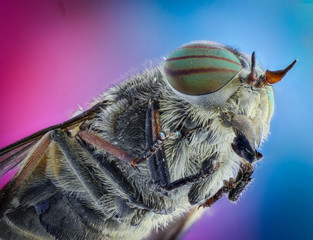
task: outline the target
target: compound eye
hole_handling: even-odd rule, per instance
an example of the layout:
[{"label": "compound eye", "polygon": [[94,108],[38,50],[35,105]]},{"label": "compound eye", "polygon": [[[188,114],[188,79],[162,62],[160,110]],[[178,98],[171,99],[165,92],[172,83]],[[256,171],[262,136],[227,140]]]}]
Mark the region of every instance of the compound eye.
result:
[{"label": "compound eye", "polygon": [[235,77],[242,67],[239,59],[235,54],[221,45],[210,43],[193,43],[195,44],[190,44],[176,50],[169,55],[164,64],[164,70],[167,81],[174,89],[184,94],[191,95],[200,95],[209,94],[219,90],[230,82]]}]

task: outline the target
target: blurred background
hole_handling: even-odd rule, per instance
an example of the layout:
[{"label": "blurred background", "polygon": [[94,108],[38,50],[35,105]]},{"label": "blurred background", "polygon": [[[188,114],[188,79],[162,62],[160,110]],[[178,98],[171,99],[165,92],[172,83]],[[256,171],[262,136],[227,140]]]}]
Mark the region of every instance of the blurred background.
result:
[{"label": "blurred background", "polygon": [[[184,240],[199,239],[211,239],[220,240],[231,239],[254,240],[273,239],[313,239],[313,132],[312,128],[313,116],[313,1],[288,0],[270,1],[172,1],[160,0],[122,1],[36,0],[32,1],[14,0],[8,1],[0,0],[0,148],[5,146],[43,128],[66,120],[77,110],[79,105],[86,109],[93,98],[138,69],[144,69],[150,61],[157,62],[181,45],[196,40],[210,40],[233,46],[250,54],[255,50],[257,59],[265,69],[275,70],[284,68],[296,58],[298,62],[282,82],[275,85],[276,101],[276,108],[268,141],[263,144],[261,151],[265,157],[258,165],[253,175],[255,179],[237,204],[232,204],[224,198],[207,211],[199,221],[186,233]],[[14,172],[13,171],[0,180],[1,187]]]}]

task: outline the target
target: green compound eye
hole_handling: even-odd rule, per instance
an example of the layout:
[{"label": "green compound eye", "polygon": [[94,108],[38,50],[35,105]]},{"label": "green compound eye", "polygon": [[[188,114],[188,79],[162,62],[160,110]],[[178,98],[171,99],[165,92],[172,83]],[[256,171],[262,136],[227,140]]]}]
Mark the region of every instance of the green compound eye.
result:
[{"label": "green compound eye", "polygon": [[169,55],[164,64],[164,70],[167,80],[172,87],[183,94],[192,95],[202,95],[212,93],[219,90],[232,80],[235,77],[242,67],[240,61],[236,55],[229,50],[220,45],[212,43],[193,43],[195,44],[190,44],[176,50]]}]

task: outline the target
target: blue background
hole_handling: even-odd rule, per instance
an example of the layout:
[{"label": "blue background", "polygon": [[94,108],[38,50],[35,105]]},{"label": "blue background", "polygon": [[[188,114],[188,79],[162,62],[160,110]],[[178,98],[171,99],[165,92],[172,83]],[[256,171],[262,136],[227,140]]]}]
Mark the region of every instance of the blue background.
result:
[{"label": "blue background", "polygon": [[1,95],[1,147],[35,131],[66,119],[77,107],[77,103],[85,107],[88,101],[111,85],[120,81],[125,73],[133,69],[140,69],[147,60],[158,61],[183,44],[196,40],[211,40],[236,47],[242,51],[250,54],[255,50],[257,59],[265,69],[275,70],[284,68],[296,58],[298,62],[292,70],[281,82],[275,85],[276,108],[268,141],[263,144],[261,151],[265,157],[258,165],[253,175],[255,179],[237,204],[233,204],[223,199],[207,211],[201,219],[187,233],[184,239],[213,239],[217,240],[234,239],[313,239],[313,186],[313,133],[312,129],[313,117],[313,5],[312,1],[161,1],[108,1],[92,10],[83,8],[71,10],[72,3],[65,2],[68,20],[62,20],[56,2],[52,1],[34,1],[30,4],[23,1],[12,1],[8,3],[3,0],[0,4],[1,13],[0,22],[0,51],[4,57],[0,57]]}]

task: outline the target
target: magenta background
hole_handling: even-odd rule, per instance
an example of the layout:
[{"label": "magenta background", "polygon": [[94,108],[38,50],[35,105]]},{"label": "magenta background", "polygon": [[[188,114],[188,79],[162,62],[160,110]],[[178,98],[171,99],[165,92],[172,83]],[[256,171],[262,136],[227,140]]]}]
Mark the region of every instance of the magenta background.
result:
[{"label": "magenta background", "polygon": [[[312,104],[313,78],[313,5],[311,0],[295,1],[291,0],[267,1],[167,1],[159,0],[143,1],[102,1],[102,5],[97,5],[97,1],[85,1],[95,3],[82,5],[77,3],[82,1],[64,0],[66,11],[66,18],[62,17],[56,0],[0,0],[0,141],[0,148],[43,128],[65,121],[78,109],[78,105],[87,108],[93,97],[101,93],[108,87],[119,82],[128,72],[142,68],[148,60],[158,61],[179,46],[194,40],[211,40],[235,46],[248,53],[255,50],[257,58],[265,68],[278,69],[288,65],[295,57],[300,60],[283,82],[276,85],[276,108],[269,140],[262,148],[265,159],[259,164],[253,176],[255,180],[237,204],[231,204],[224,198],[211,208],[205,215],[186,235],[184,240],[199,239],[225,240],[230,239],[313,239],[313,208],[312,204],[313,154],[312,128],[313,116]],[[5,183],[7,179],[1,178],[0,187]]]}]

